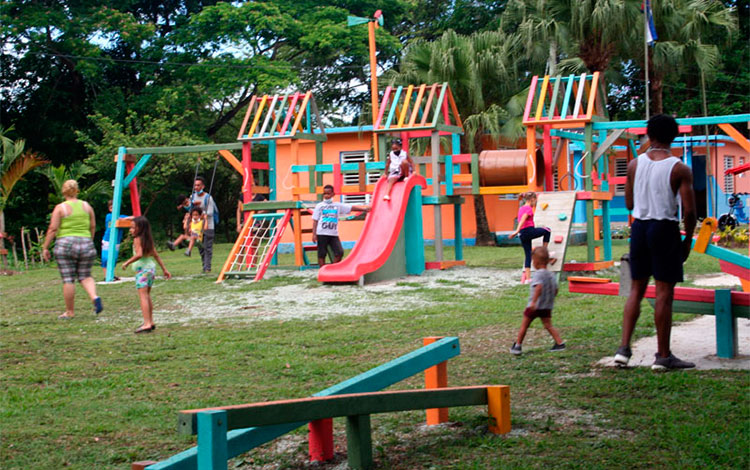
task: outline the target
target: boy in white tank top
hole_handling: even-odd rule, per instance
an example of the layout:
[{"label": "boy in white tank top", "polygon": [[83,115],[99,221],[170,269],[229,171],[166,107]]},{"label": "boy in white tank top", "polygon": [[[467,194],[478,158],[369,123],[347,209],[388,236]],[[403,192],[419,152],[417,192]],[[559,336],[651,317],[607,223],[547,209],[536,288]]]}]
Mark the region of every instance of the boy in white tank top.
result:
[{"label": "boy in white tank top", "polygon": [[[670,339],[672,320],[672,303],[675,284],[683,281],[683,270],[682,265],[689,255],[696,222],[695,200],[691,169],[671,154],[670,145],[678,133],[678,126],[674,118],[664,115],[656,115],[648,121],[647,132],[651,145],[648,151],[628,164],[625,194],[626,204],[635,219],[632,225],[630,246],[631,290],[624,309],[622,337],[621,345],[614,356],[617,365],[626,366],[631,356],[630,343],[634,328],[640,314],[640,305],[645,294],[650,276],[654,276],[656,294],[654,320],[656,324],[658,351],[651,369],[658,370],[694,368],[694,364],[677,358],[670,351]],[[682,201],[685,238],[681,239],[678,214],[680,201]]]}]

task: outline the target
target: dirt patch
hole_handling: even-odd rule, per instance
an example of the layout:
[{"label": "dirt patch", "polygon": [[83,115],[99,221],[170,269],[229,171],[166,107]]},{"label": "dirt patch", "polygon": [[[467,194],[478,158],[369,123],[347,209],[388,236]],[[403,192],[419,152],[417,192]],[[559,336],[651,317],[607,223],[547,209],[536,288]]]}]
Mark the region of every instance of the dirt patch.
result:
[{"label": "dirt patch", "polygon": [[360,287],[353,285],[326,285],[316,282],[316,271],[289,271],[270,275],[292,278],[293,282],[263,290],[242,290],[250,285],[249,281],[229,281],[217,286],[216,292],[210,295],[201,295],[198,302],[195,297],[184,297],[175,302],[171,311],[162,310],[154,312],[158,323],[202,321],[218,318],[239,321],[310,319],[325,319],[339,315],[360,316],[399,310],[419,309],[437,304],[453,304],[469,297],[494,295],[518,283],[516,271],[485,268],[456,267],[448,270],[428,270],[421,276],[412,276]]}]

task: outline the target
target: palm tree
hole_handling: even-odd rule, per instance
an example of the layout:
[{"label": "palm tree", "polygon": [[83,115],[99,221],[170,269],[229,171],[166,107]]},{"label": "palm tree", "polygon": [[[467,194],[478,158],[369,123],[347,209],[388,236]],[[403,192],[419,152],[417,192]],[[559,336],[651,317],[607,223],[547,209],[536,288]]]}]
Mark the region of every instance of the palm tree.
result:
[{"label": "palm tree", "polygon": [[589,72],[605,72],[612,62],[619,54],[632,50],[631,45],[635,43],[644,44],[638,40],[643,37],[634,33],[642,23],[642,15],[640,11],[642,0],[550,0],[552,4],[549,9],[560,23],[565,24],[569,39],[565,46],[568,52],[569,60],[580,60]]},{"label": "palm tree", "polygon": [[[4,129],[0,126],[0,147],[2,151],[0,163],[0,233],[5,233],[5,223],[4,210],[8,202],[13,188],[23,177],[27,173],[35,168],[49,163],[49,161],[45,160],[37,153],[29,151],[25,151],[25,140],[21,139],[14,141],[7,137],[7,133],[13,128]],[[0,236],[0,250],[4,251],[4,239]],[[2,255],[4,265],[6,261],[5,255]]]},{"label": "palm tree", "polygon": [[649,51],[649,63],[651,71],[650,86],[652,93],[652,108],[656,114],[663,112],[663,92],[664,80],[669,76],[676,78],[690,70],[694,64],[699,70],[702,82],[718,68],[720,61],[720,52],[716,45],[705,42],[706,38],[731,38],[738,29],[738,22],[734,8],[728,8],[721,0],[664,0],[660,2],[654,2],[654,19],[659,39]]},{"label": "palm tree", "polygon": [[[405,51],[399,71],[390,73],[392,81],[404,84],[414,84],[448,82],[454,95],[459,113],[464,119],[467,139],[462,140],[462,152],[482,151],[482,136],[489,134],[496,138],[500,137],[504,120],[510,116],[502,106],[518,89],[515,67],[518,42],[516,36],[499,31],[486,31],[464,36],[449,30],[432,42],[417,41],[409,45]],[[494,245],[494,238],[489,229],[482,197],[476,196],[474,202],[477,231],[476,241],[480,245]]]},{"label": "palm tree", "polygon": [[559,0],[509,0],[502,17],[501,28],[507,32],[514,32],[518,35],[521,47],[525,52],[526,58],[531,61],[532,71],[536,64],[546,63],[545,73],[554,76],[557,72],[561,46],[568,43],[568,32],[567,23],[557,20],[564,16],[560,10],[563,6]]},{"label": "palm tree", "polygon": [[[54,192],[49,194],[49,201],[51,205],[56,205],[64,200],[62,193],[62,186],[65,181],[72,179],[79,181],[86,175],[97,173],[95,169],[79,161],[71,163],[67,168],[63,165],[46,167],[42,173],[48,178],[53,188]],[[99,196],[109,195],[110,187],[109,181],[99,180],[86,187],[82,187],[79,192],[78,197],[83,200],[90,200]]]}]

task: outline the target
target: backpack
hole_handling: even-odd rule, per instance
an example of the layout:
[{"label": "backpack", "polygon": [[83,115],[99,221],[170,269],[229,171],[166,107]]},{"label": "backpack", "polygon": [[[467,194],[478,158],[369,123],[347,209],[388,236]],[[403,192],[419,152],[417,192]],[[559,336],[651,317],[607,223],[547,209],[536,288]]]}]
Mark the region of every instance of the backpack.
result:
[{"label": "backpack", "polygon": [[[210,200],[214,202],[214,209],[213,214],[214,228],[218,225],[220,221],[220,217],[218,207],[210,194],[208,194],[206,200],[206,207],[208,207],[209,203],[208,201]],[[191,202],[190,208],[192,208],[192,200],[193,196],[191,194],[191,198],[190,202]]]},{"label": "backpack", "polygon": [[214,223],[214,227],[218,226],[218,225],[220,221],[220,217],[218,207],[210,194],[209,194],[208,198],[210,198],[214,203],[213,219]]}]

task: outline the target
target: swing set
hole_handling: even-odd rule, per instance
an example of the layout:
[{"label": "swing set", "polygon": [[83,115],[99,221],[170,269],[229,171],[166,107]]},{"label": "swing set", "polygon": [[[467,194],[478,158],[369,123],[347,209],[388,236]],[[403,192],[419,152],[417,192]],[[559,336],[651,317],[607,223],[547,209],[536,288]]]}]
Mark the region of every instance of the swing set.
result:
[{"label": "swing set", "polygon": [[[115,158],[116,168],[112,209],[112,219],[115,223],[115,228],[129,228],[132,222],[127,219],[119,219],[122,207],[122,200],[125,190],[129,188],[132,212],[133,216],[142,216],[137,180],[137,176],[150,161],[153,155],[164,154],[186,154],[217,153],[208,194],[212,191],[217,166],[220,157],[224,158],[243,178],[243,202],[250,202],[254,193],[269,194],[272,189],[268,186],[254,185],[252,170],[264,170],[273,172],[273,162],[250,162],[250,156],[243,153],[242,161],[238,160],[231,151],[244,148],[241,142],[231,143],[168,147],[147,147],[139,148],[119,147],[117,156]],[[106,282],[113,282],[115,275],[116,250],[109,250],[107,259]],[[113,247],[116,243],[116,230],[111,230],[109,242]],[[200,163],[200,157],[196,165],[194,180],[197,175]],[[269,150],[269,159],[276,153]],[[269,181],[273,181],[275,175],[271,174]]]}]

